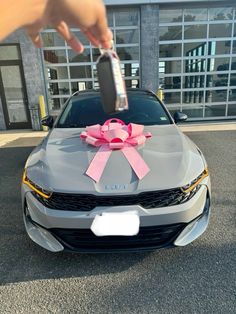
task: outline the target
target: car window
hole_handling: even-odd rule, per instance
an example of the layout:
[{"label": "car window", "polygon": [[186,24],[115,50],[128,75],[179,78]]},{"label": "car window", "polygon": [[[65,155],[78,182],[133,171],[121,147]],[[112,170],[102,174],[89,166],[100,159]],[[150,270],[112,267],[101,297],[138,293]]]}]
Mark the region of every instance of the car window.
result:
[{"label": "car window", "polygon": [[96,124],[103,124],[107,119],[116,118],[123,120],[127,124],[131,122],[134,123],[146,125],[163,125],[172,123],[168,115],[160,103],[153,95],[141,94],[133,94],[128,94],[129,110],[127,110],[110,115],[106,114],[103,110],[100,95],[80,95],[79,97],[75,97],[70,100],[62,114],[56,126],[61,128],[80,127],[84,127]]}]

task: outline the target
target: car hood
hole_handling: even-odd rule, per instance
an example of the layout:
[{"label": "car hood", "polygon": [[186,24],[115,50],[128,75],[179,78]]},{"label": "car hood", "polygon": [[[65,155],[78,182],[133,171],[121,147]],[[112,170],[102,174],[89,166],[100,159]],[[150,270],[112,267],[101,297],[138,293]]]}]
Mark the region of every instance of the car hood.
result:
[{"label": "car hood", "polygon": [[83,129],[66,129],[54,128],[43,141],[31,154],[27,162],[27,175],[34,182],[45,189],[52,191],[71,193],[76,193],[111,194],[109,193],[124,194],[132,192],[138,193],[144,191],[168,189],[184,186],[189,183],[199,175],[204,169],[204,162],[196,146],[188,137],[184,135],[176,125],[153,126],[149,126],[145,127],[145,131],[150,131],[152,136],[143,146],[135,147],[150,169],[149,173],[141,180],[138,179],[128,162],[120,150],[113,151],[109,159],[99,182],[97,183],[85,174],[86,170],[98,149],[81,141],[80,134]]}]

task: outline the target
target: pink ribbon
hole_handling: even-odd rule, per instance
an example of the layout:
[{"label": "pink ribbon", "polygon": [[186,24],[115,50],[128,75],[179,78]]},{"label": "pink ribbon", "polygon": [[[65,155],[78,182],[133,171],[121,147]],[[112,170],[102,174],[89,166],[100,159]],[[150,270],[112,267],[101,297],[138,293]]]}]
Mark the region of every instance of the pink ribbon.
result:
[{"label": "pink ribbon", "polygon": [[145,162],[134,147],[134,146],[144,144],[147,138],[152,137],[151,132],[143,133],[144,127],[145,126],[131,123],[127,125],[120,119],[113,118],[106,121],[102,126],[98,124],[86,127],[86,131],[81,132],[80,138],[86,142],[86,143],[100,148],[91,162],[86,172],[87,175],[97,182],[99,182],[107,162],[113,150],[120,149],[126,158],[139,179],[141,180],[150,170]]}]

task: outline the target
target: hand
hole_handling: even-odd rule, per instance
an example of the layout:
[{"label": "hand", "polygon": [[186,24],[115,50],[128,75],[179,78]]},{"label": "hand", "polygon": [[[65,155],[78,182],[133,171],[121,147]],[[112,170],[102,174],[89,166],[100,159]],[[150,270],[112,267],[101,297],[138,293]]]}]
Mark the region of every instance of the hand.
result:
[{"label": "hand", "polygon": [[[11,15],[11,19],[6,19],[6,22],[0,22],[0,29],[8,26],[8,32],[5,36],[9,33],[20,27],[24,27],[32,40],[36,47],[42,47],[43,44],[41,39],[39,33],[45,26],[50,25],[56,29],[59,33],[74,50],[80,54],[83,50],[83,46],[70,30],[69,26],[79,27],[84,34],[91,42],[95,47],[111,48],[112,33],[107,26],[106,10],[102,0],[16,0],[8,0],[7,5],[5,0],[0,0],[0,10],[3,6],[3,13]],[[23,14],[16,12],[15,19],[13,15],[15,11],[17,11],[16,5],[20,5],[22,11],[24,10]],[[4,25],[7,23],[14,23],[17,25]],[[4,30],[2,37],[0,32],[0,41],[4,36]]]}]

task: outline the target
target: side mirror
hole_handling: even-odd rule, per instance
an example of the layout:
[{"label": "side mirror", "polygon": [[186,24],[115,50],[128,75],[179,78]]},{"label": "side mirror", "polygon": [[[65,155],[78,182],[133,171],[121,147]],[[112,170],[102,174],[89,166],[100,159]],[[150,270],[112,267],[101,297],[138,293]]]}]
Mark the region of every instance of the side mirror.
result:
[{"label": "side mirror", "polygon": [[49,115],[50,116],[45,116],[41,121],[41,125],[44,126],[46,126],[50,128],[50,130],[53,126],[54,121],[53,117]]},{"label": "side mirror", "polygon": [[174,113],[174,119],[175,123],[177,123],[185,121],[188,117],[187,115],[182,112],[178,111]]}]

